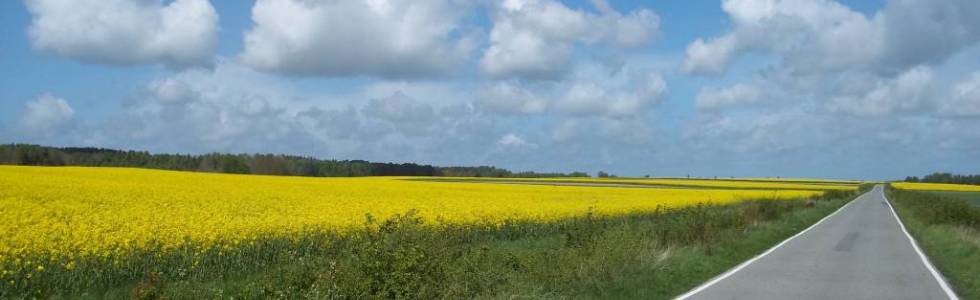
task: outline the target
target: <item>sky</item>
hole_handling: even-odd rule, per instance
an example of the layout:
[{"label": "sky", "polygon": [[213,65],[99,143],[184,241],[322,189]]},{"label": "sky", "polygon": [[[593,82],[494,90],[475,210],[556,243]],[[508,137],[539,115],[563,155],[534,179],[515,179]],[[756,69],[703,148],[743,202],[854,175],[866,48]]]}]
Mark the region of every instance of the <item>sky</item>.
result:
[{"label": "sky", "polygon": [[623,176],[809,177],[853,179],[894,179],[938,171],[980,174],[980,0],[879,0],[865,1],[793,0],[653,1],[463,0],[263,0],[247,1],[161,0],[25,0],[0,3],[0,143],[31,143],[56,146],[88,146],[170,153],[279,153],[323,158],[470,166],[492,165],[513,170],[607,172]]}]

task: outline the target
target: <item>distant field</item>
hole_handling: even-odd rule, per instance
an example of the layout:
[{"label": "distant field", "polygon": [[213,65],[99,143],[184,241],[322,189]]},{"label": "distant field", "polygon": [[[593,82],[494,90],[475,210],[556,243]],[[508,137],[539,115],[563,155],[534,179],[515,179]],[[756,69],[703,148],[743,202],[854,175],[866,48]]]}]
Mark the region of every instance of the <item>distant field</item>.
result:
[{"label": "distant field", "polygon": [[952,184],[930,183],[895,182],[890,185],[897,189],[908,190],[940,191],[949,191],[972,192],[980,192],[980,185],[970,185]]},{"label": "distant field", "polygon": [[945,184],[929,183],[917,183],[897,182],[891,184],[894,188],[904,190],[923,191],[932,194],[950,198],[963,200],[972,205],[980,207],[980,186],[976,185]]},{"label": "distant field", "polygon": [[723,177],[715,178],[693,178],[671,177],[657,177],[651,179],[677,179],[681,180],[702,179],[728,181],[751,181],[774,182],[800,183],[819,184],[831,184],[854,185],[865,183],[865,181],[849,180],[826,179],[812,178],[777,178],[773,177],[767,178],[721,178]]},{"label": "distant field", "polygon": [[532,183],[567,183],[590,184],[650,186],[668,188],[720,189],[771,190],[854,190],[858,188],[859,183],[825,182],[809,182],[805,183],[793,181],[774,180],[770,181],[758,179],[705,179],[659,178],[488,178],[426,177],[424,178],[416,178],[416,180],[444,182],[486,182],[519,183],[523,182]]}]

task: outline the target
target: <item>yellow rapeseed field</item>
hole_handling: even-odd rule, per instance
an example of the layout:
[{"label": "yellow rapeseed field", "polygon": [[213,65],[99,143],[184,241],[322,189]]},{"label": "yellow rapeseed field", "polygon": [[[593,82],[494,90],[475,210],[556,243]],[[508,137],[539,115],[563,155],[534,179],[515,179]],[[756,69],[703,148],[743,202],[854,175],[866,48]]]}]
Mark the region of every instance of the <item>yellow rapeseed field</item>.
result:
[{"label": "yellow rapeseed field", "polygon": [[796,182],[809,183],[832,184],[850,184],[855,185],[860,184],[866,181],[850,180],[831,179],[817,178],[793,178],[771,177],[754,177],[752,178],[733,178],[739,180],[763,181],[776,182]]},{"label": "yellow rapeseed field", "polygon": [[[856,190],[859,185],[833,182],[822,183],[803,183],[793,182],[752,180],[694,179],[670,178],[522,178],[518,179],[512,178],[465,178],[466,180],[489,181],[523,181],[546,182],[604,183],[640,184],[647,185],[692,187],[701,188],[742,189],[788,189],[811,190]],[[455,178],[451,180],[458,180],[461,178]]]},{"label": "yellow rapeseed field", "polygon": [[591,210],[597,214],[617,214],[655,210],[658,206],[679,207],[701,202],[726,203],[748,198],[792,198],[819,195],[820,191],[793,190],[789,191],[758,190],[614,188],[411,181],[395,177],[341,178],[319,178],[218,174],[118,168],[0,166],[0,256],[0,265],[26,257],[48,257],[69,262],[76,258],[118,257],[137,249],[159,249],[163,251],[184,247],[232,246],[269,236],[287,236],[312,230],[342,230],[363,224],[366,213],[381,218],[413,210],[431,223],[494,222],[510,219],[547,221],[585,214]]},{"label": "yellow rapeseed field", "polygon": [[892,186],[898,189],[915,190],[951,191],[980,192],[980,186],[976,185],[947,184],[935,183],[921,183],[899,182],[891,183]]}]

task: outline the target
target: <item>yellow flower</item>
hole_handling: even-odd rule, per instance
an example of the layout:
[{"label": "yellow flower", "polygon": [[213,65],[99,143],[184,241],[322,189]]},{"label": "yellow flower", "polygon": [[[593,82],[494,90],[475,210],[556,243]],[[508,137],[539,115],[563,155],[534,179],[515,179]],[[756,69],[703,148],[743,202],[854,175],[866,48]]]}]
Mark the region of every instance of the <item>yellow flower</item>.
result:
[{"label": "yellow flower", "polygon": [[219,256],[242,245],[253,245],[264,237],[283,237],[297,241],[311,232],[325,229],[341,231],[362,227],[367,213],[377,220],[414,210],[429,225],[472,223],[500,224],[507,220],[553,221],[588,214],[615,215],[694,205],[698,203],[731,203],[752,198],[787,199],[819,195],[828,189],[854,189],[854,184],[833,182],[806,184],[800,182],[728,181],[661,179],[534,179],[539,180],[617,181],[661,185],[705,186],[713,189],[671,188],[600,188],[590,187],[418,181],[408,177],[323,178],[219,174],[118,168],[0,166],[0,245],[0,262],[11,261],[19,267],[22,258],[70,261],[64,268],[71,270],[78,259],[91,258],[120,265],[120,259],[134,251],[161,249],[168,251],[186,249],[199,256],[217,252]]},{"label": "yellow flower", "polygon": [[898,189],[917,190],[951,191],[957,191],[980,192],[980,185],[971,185],[951,184],[929,183],[920,183],[898,182],[896,183],[890,183],[893,187]]}]

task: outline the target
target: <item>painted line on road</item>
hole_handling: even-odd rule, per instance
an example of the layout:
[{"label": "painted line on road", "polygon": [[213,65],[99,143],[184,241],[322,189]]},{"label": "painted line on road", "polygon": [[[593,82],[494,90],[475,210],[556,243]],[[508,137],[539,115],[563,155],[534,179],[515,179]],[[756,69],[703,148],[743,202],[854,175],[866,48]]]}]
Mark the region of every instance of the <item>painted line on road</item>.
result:
[{"label": "painted line on road", "polygon": [[692,290],[675,298],[675,300],[683,300],[688,298],[727,278],[756,261],[768,255],[785,244],[809,231],[836,214],[859,199],[871,193],[872,192],[867,192],[845,204],[837,210],[821,219],[809,227],[785,240],[776,245],[764,252],[746,261],[706,282]]},{"label": "painted line on road", "polygon": [[882,198],[884,198],[886,203],[890,209],[899,225],[923,263],[927,268],[946,294],[949,299],[953,300],[957,300],[959,299],[939,272],[935,268],[920,248],[914,238],[909,233],[899,217],[893,206],[891,205],[884,192],[882,190]]}]

